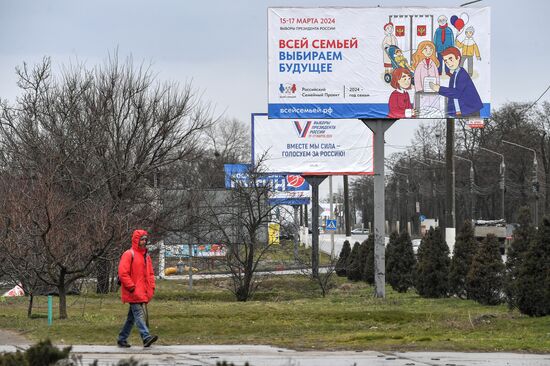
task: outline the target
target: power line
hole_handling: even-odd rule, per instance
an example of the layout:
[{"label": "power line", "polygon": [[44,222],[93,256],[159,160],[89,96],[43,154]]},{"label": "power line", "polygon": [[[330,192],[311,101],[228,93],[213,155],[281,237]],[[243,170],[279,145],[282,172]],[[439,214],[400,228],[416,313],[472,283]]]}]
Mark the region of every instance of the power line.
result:
[{"label": "power line", "polygon": [[549,89],[550,91],[550,85],[549,85],[544,92],[540,95],[538,99],[533,103],[525,110],[524,109],[524,113],[525,113],[531,109],[548,91]]}]

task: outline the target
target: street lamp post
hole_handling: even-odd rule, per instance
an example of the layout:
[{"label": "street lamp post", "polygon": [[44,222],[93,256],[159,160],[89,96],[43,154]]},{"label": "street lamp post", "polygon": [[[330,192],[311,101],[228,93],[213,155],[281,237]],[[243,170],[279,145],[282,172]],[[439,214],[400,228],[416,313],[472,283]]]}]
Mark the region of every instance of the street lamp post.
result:
[{"label": "street lamp post", "polygon": [[473,221],[475,217],[475,208],[474,187],[474,175],[473,162],[472,160],[455,155],[455,159],[456,158],[460,160],[468,161],[470,164],[470,191],[471,197],[470,195],[471,201],[471,220]]},{"label": "street lamp post", "polygon": [[[435,219],[438,217],[437,212],[437,202],[436,187],[436,183],[435,170],[433,170],[431,165],[423,161],[413,158],[409,156],[409,163],[412,175],[413,170],[412,165],[413,161],[425,166],[432,170],[432,179],[430,179],[431,188],[432,196],[432,204],[431,208],[432,215]],[[420,206],[420,204],[415,204],[415,216],[418,220],[418,233],[421,233],[421,221],[420,223],[421,212],[424,211]],[[419,199],[418,203],[420,203],[420,199],[422,195],[421,195],[419,190]]]},{"label": "street lamp post", "polygon": [[[473,163],[471,160],[455,155],[454,158],[455,158],[467,161],[470,163],[470,182],[471,204],[471,219],[473,220],[475,215],[474,214],[474,174]],[[433,162],[443,164],[447,164],[443,161],[429,158],[426,159],[429,160]]]},{"label": "street lamp post", "polygon": [[538,226],[538,197],[539,185],[537,173],[538,168],[538,164],[535,150],[530,148],[510,141],[502,140],[502,142],[531,151],[534,155],[533,164],[533,169],[532,188],[535,200],[535,222]]},{"label": "street lamp post", "polygon": [[[436,192],[436,188],[435,184],[436,184],[435,170],[432,171],[433,175],[431,182],[432,198],[433,200],[432,213],[435,219],[438,214],[437,213],[437,207],[436,203],[437,201]],[[410,161],[414,161],[418,163],[426,166],[430,168],[431,168],[431,165],[424,162],[420,160],[410,157],[409,158]]]},{"label": "street lamp post", "polygon": [[[401,223],[401,216],[400,203],[399,196],[400,198],[399,187],[399,179],[396,180],[397,189],[398,209],[398,216],[399,224],[402,224]],[[394,170],[393,172],[394,174],[404,176],[406,179],[407,194],[406,199],[407,200],[409,188],[409,178],[408,174],[401,173]],[[408,203],[406,200],[405,209],[405,217],[408,218]],[[400,231],[400,225],[398,225],[397,230],[399,234]]]},{"label": "street lamp post", "polygon": [[482,147],[479,148],[483,150],[497,155],[501,157],[500,173],[501,175],[500,187],[501,191],[501,215],[502,219],[505,219],[505,207],[504,203],[505,189],[505,168],[504,155],[492,150]]},{"label": "street lamp post", "polygon": [[[426,159],[432,162],[437,163],[444,165],[446,165],[446,161],[439,160],[435,159],[427,158]],[[448,212],[446,208],[445,207],[443,218],[443,223],[445,223],[449,221]],[[436,177],[436,173],[434,168],[433,172],[434,180],[435,182]],[[438,216],[440,211],[441,208],[439,204],[439,201],[437,201],[438,205]],[[449,225],[446,224],[445,227],[449,229]],[[453,168],[453,178],[454,176],[454,166]],[[441,222],[441,218],[439,218],[439,222]],[[453,188],[453,192],[454,192],[454,188]],[[453,211],[454,213],[454,208]],[[454,187],[454,183],[453,186]],[[454,193],[453,194],[454,197]]]},{"label": "street lamp post", "polygon": [[[413,234],[412,230],[411,221],[409,221],[413,218],[415,210],[415,201],[413,193],[413,189],[411,187],[412,178],[410,181],[409,179],[409,175],[412,174],[411,168],[404,167],[395,165],[394,168],[403,169],[409,171],[409,174],[401,173],[393,170],[396,174],[400,175],[405,176],[406,180],[406,189],[407,193],[406,196],[405,215],[407,232],[411,235]],[[410,216],[408,213],[410,208],[412,212]]]}]

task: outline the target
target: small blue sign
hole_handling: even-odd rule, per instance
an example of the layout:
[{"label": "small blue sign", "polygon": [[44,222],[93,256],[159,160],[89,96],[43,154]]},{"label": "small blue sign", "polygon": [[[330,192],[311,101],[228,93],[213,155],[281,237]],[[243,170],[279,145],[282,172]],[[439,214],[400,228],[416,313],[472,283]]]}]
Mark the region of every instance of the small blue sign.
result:
[{"label": "small blue sign", "polygon": [[336,231],[336,221],[338,221],[334,219],[334,220],[327,219],[326,221],[326,225],[325,230],[328,231]]},{"label": "small blue sign", "polygon": [[424,222],[426,220],[426,216],[424,215],[420,215],[419,219],[420,217],[420,222]]}]

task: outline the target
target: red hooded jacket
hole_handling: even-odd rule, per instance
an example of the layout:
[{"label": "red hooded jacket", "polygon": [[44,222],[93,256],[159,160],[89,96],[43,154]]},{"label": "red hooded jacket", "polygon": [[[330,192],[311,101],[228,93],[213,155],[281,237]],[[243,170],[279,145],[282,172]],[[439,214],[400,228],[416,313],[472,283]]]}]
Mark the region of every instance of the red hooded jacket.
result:
[{"label": "red hooded jacket", "polygon": [[132,237],[132,248],[134,252],[133,261],[132,258],[132,250],[125,251],[121,257],[118,270],[118,275],[121,282],[121,297],[123,303],[147,303],[152,299],[155,288],[155,278],[151,258],[147,253],[147,249],[143,249],[139,247],[139,240],[143,235],[148,235],[146,230],[134,230]]}]

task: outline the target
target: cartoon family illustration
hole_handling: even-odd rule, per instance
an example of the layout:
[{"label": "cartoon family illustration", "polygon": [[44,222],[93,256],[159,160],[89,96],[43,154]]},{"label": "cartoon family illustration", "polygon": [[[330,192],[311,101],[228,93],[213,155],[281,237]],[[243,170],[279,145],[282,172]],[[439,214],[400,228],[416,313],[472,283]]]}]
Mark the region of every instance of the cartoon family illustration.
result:
[{"label": "cartoon family illustration", "polygon": [[[461,32],[468,19],[467,14],[463,13],[460,18],[456,16],[451,16],[451,23],[458,32],[456,36],[448,24],[448,18],[444,15],[440,15],[437,20],[439,26],[434,32],[432,40],[423,40],[419,42],[411,58],[412,66],[396,43],[397,39],[393,34],[395,27],[391,21],[384,25],[385,36],[382,45],[384,52],[384,79],[394,89],[389,98],[388,105],[388,118],[435,117],[475,117],[480,115],[483,104],[472,79],[474,75],[474,56],[479,62],[481,59],[480,50],[474,39],[475,30],[473,26],[466,27],[465,32]],[[449,77],[448,86],[442,86],[441,78]],[[410,90],[414,95],[414,103],[411,101]],[[463,67],[467,62],[467,70]]]}]

